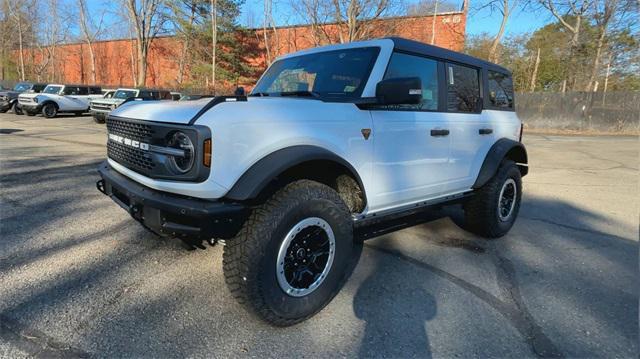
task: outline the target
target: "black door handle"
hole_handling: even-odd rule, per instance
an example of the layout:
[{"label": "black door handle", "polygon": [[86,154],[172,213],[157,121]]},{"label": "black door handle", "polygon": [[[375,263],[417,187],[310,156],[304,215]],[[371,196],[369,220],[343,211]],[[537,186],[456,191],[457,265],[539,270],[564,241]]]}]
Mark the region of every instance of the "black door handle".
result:
[{"label": "black door handle", "polygon": [[486,135],[494,133],[492,132],[494,131],[490,128],[481,128],[483,129],[479,129],[479,134],[482,135]]},{"label": "black door handle", "polygon": [[445,129],[433,129],[430,131],[430,135],[433,136],[448,136],[449,134],[449,130]]}]

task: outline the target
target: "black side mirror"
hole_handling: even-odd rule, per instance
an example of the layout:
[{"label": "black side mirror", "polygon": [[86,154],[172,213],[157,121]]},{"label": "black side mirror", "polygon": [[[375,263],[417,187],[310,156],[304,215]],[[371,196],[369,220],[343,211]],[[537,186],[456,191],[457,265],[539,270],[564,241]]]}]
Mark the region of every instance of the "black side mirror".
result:
[{"label": "black side mirror", "polygon": [[244,87],[238,86],[234,92],[234,95],[237,96],[243,96],[245,95],[245,91]]},{"label": "black side mirror", "polygon": [[386,105],[411,104],[419,104],[422,100],[422,88],[421,79],[418,77],[411,77],[407,78],[393,78],[384,80],[379,82],[376,87],[376,97],[379,104]]}]

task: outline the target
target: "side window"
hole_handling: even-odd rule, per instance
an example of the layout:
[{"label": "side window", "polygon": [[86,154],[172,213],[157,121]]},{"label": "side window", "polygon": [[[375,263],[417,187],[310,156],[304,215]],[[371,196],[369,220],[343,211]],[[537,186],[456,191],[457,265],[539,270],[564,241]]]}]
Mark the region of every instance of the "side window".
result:
[{"label": "side window", "polygon": [[501,73],[492,71],[488,71],[489,98],[491,106],[501,108],[506,108],[513,109],[513,87],[512,78],[508,75]]},{"label": "side window", "polygon": [[391,58],[384,79],[410,77],[420,77],[422,84],[422,103],[413,105],[397,105],[385,106],[383,107],[389,109],[422,110],[438,110],[438,61],[422,57],[400,53],[394,53]]},{"label": "side window", "polygon": [[150,97],[150,93],[147,91],[140,91],[139,96],[140,97],[145,99],[149,99]]},{"label": "side window", "polygon": [[478,70],[474,68],[448,63],[447,68],[447,110],[453,112],[477,112],[479,104],[480,94],[479,77]]},{"label": "side window", "polygon": [[79,92],[78,91],[79,95],[88,95],[89,93],[89,91],[87,87],[80,87],[78,88]]},{"label": "side window", "polygon": [[101,92],[101,88],[95,87],[91,87],[90,90],[90,94],[94,95],[95,94],[99,95],[103,92]]},{"label": "side window", "polygon": [[63,91],[63,94],[66,95],[77,95],[79,94],[79,90],[78,87],[68,86],[66,86]]}]

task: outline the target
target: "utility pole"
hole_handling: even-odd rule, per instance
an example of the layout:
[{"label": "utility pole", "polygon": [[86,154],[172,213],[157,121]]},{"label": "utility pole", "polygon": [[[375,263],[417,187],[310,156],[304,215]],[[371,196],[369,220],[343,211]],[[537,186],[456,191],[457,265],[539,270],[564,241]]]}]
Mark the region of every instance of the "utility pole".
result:
[{"label": "utility pole", "polygon": [[432,24],[432,28],[431,45],[434,45],[435,43],[436,26],[437,12],[438,6],[438,2],[439,1],[435,0],[433,16]]}]

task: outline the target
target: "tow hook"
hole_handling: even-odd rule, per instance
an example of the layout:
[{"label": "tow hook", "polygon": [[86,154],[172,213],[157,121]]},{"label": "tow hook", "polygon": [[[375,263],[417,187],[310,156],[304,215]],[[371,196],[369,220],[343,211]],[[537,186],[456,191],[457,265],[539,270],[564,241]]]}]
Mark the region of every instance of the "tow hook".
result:
[{"label": "tow hook", "polygon": [[105,185],[104,180],[101,179],[96,182],[96,188],[102,193],[106,195]]}]

